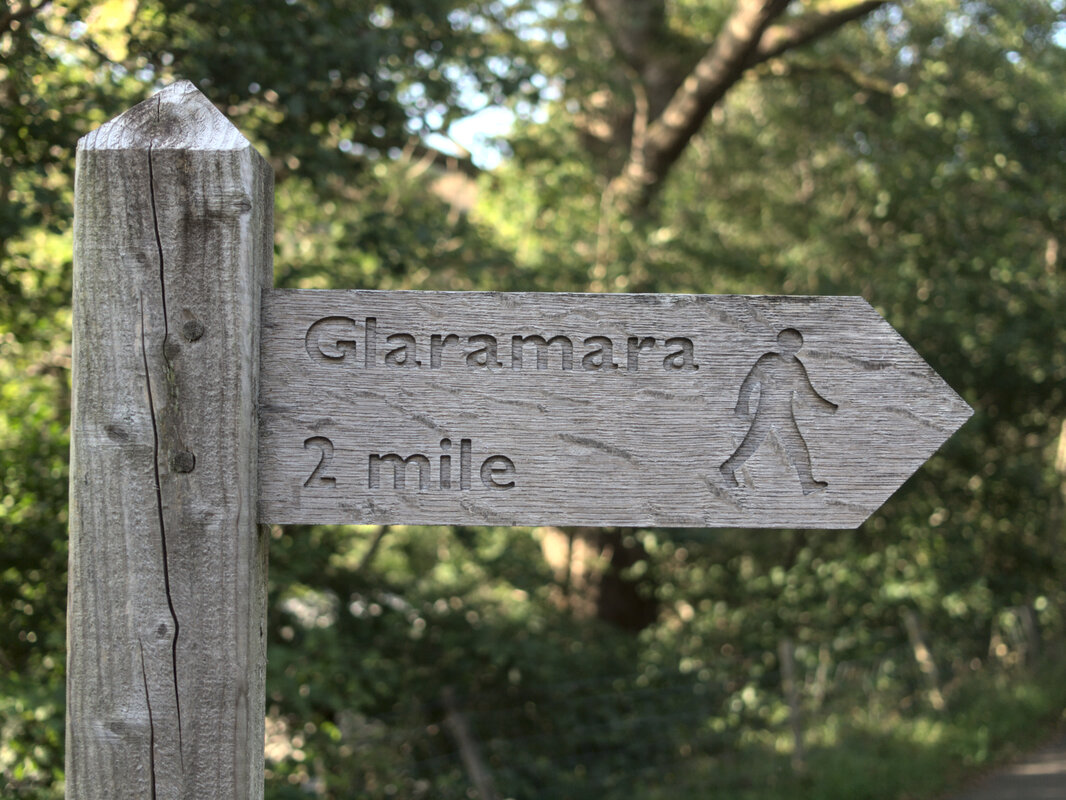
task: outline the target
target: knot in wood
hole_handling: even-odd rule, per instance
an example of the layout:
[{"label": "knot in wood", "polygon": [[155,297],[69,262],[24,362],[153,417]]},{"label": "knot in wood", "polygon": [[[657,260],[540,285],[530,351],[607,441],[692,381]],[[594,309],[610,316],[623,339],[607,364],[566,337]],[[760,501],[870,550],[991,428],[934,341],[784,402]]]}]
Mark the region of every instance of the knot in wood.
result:
[{"label": "knot in wood", "polygon": [[182,451],[175,454],[171,460],[171,467],[174,472],[179,473],[188,473],[192,472],[195,466],[195,456],[192,452],[186,451]]},{"label": "knot in wood", "polygon": [[200,339],[203,335],[205,331],[204,325],[197,320],[191,320],[184,323],[182,330],[184,336],[189,342],[194,342]]}]

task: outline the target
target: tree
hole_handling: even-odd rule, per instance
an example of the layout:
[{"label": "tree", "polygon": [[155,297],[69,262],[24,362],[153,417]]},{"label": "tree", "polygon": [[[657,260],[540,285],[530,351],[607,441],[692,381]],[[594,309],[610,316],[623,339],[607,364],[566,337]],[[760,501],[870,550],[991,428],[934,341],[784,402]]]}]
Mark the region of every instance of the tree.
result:
[{"label": "tree", "polygon": [[[720,24],[712,35],[706,26],[694,30],[667,17],[666,4],[660,0],[589,0],[589,5],[609,36],[616,59],[622,64],[633,101],[632,120],[627,140],[622,143],[627,153],[619,173],[612,180],[608,190],[622,214],[645,208],[714,108],[749,70],[812,42],[885,5],[887,0],[863,0],[859,2],[796,3],[791,0],[740,0],[727,4],[716,3],[712,14],[720,18]],[[616,139],[626,134],[617,129],[611,132]]]}]

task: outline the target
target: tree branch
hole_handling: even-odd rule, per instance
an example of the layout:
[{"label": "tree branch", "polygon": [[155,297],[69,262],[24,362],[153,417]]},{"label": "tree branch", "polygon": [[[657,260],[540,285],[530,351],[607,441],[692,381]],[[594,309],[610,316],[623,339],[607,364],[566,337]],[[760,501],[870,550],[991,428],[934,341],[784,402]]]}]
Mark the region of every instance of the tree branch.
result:
[{"label": "tree branch", "polygon": [[381,525],[370,545],[370,546],[362,558],[354,571],[354,575],[360,575],[367,569],[375,556],[382,541],[390,529],[390,525]]},{"label": "tree branch", "polygon": [[459,172],[471,178],[476,178],[483,172],[473,161],[469,154],[455,155],[444,152],[419,142],[404,147],[404,152],[409,154],[411,160],[417,160],[421,162],[426,162],[428,166],[435,166],[449,172]]},{"label": "tree branch", "polygon": [[847,23],[858,19],[887,4],[888,0],[865,0],[852,5],[827,12],[806,14],[786,24],[772,25],[766,29],[747,66],[752,66],[782,54],[787,51],[807,44],[824,35],[834,31]]},{"label": "tree branch", "polygon": [[[611,184],[620,210],[624,212],[645,208],[671,168],[714,107],[750,67],[809,43],[887,4],[891,0],[863,0],[829,11],[806,14],[784,23],[773,24],[787,9],[792,0],[738,0],[736,8],[709,49],[679,85],[660,114],[653,114],[639,153],[635,142],[624,168]],[[588,0],[594,5],[612,0]]]},{"label": "tree branch", "polygon": [[818,76],[833,75],[838,76],[848,81],[861,91],[889,97],[893,96],[896,84],[875,75],[867,75],[858,71],[850,64],[841,59],[835,59],[821,64],[809,64],[794,62],[785,65],[783,69],[773,71],[774,77],[786,77],[791,75],[804,76]]},{"label": "tree branch", "polygon": [[741,0],[710,48],[683,82],[659,116],[648,128],[642,154],[632,153],[626,166],[616,180],[619,200],[626,207],[644,207],[671,166],[675,163],[712,108],[743,73],[767,26],[785,11],[792,0]]}]

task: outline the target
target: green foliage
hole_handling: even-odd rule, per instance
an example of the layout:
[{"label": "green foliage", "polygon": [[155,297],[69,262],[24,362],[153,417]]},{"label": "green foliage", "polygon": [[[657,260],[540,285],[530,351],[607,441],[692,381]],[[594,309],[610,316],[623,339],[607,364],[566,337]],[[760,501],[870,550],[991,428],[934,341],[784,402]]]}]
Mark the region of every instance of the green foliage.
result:
[{"label": "green foliage", "polygon": [[384,4],[362,0],[333,2],[270,0],[252,5],[214,0],[195,2],[158,0],[138,8],[129,43],[131,56],[139,57],[159,75],[176,74],[194,81],[214,98],[238,125],[276,156],[281,177],[293,170],[318,181],[340,171],[348,175],[373,162],[349,154],[383,156],[414,141],[414,136],[445,131],[452,120],[469,112],[467,106],[499,101],[515,92],[530,71],[519,57],[501,58],[494,7],[444,0]]},{"label": "green foliage", "polygon": [[438,183],[427,192],[425,166],[404,159],[397,162],[380,161],[370,169],[366,181],[323,180],[319,187],[295,177],[278,186],[275,211],[280,220],[276,234],[276,286],[292,288],[319,288],[334,287],[387,289],[410,288],[453,290],[491,289],[508,280],[511,255],[491,242],[490,233],[464,214],[459,214],[437,194],[444,191]]},{"label": "green foliage", "polygon": [[61,673],[55,680],[54,674],[41,670],[47,681],[41,685],[36,678],[26,679],[14,674],[0,676],[0,778],[5,795],[23,800],[58,800],[62,797],[63,781],[64,689]]},{"label": "green foliage", "polygon": [[977,771],[984,771],[1039,744],[1061,720],[1066,694],[1055,665],[1049,661],[1031,676],[984,674],[971,678],[955,698],[955,711],[945,719],[926,714],[909,715],[866,709],[859,697],[851,697],[854,708],[822,717],[809,740],[805,771],[797,776],[789,766],[789,746],[783,734],[754,737],[728,757],[705,759],[692,765],[682,787],[674,786],[667,792],[654,789],[644,796],[651,800],[712,795],[730,800],[763,800],[800,796],[814,800],[892,800],[896,798],[940,797]]},{"label": "green foliage", "polygon": [[[594,641],[585,641],[590,629],[554,609],[546,598],[554,587],[535,543],[524,530],[394,528],[387,530],[289,527],[276,530],[272,545],[271,630],[268,701],[274,727],[304,726],[299,757],[279,738],[267,783],[272,797],[285,797],[287,785],[319,785],[322,797],[345,797],[356,786],[368,797],[391,796],[385,787],[401,785],[400,796],[442,796],[441,780],[466,788],[462,772],[445,755],[453,748],[444,731],[443,695],[448,687],[460,687],[466,710],[481,697],[524,710],[521,723],[530,734],[566,730],[566,718],[541,718],[528,687],[549,686],[564,675],[568,682],[637,670],[637,644],[629,637],[605,628]],[[548,769],[546,765],[515,765],[519,783]],[[417,764],[435,758],[446,768],[420,775]],[[378,535],[383,535],[370,564],[363,563]]]}]

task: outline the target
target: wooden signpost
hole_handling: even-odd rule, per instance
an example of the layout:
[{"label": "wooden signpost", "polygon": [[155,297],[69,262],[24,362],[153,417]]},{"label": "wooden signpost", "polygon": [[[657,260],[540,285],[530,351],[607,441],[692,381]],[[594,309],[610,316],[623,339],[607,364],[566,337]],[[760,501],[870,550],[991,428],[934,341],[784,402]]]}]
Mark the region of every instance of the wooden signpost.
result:
[{"label": "wooden signpost", "polygon": [[79,143],[76,195],[67,742],[67,798],[255,798],[263,795],[266,546],[260,523],[362,522],[411,524],[857,527],[965,421],[972,411],[862,298],[303,291],[272,290],[272,179],[270,169],[242,136],[192,85],[183,81],[108,123]]},{"label": "wooden signpost", "polygon": [[856,528],[913,473],[970,414],[969,408],[861,297],[780,297],[272,290],[264,296],[260,401],[260,518],[267,522]]}]

